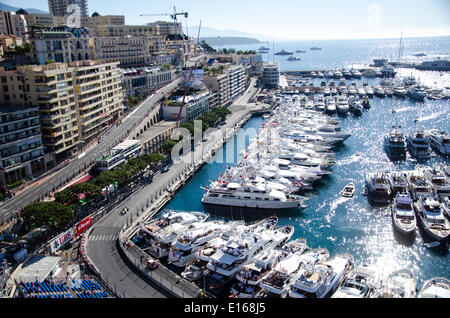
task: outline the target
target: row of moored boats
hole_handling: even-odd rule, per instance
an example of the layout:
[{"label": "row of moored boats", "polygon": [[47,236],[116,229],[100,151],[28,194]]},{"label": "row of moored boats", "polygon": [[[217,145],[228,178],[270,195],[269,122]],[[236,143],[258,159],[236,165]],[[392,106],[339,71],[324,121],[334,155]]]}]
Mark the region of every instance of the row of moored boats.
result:
[{"label": "row of moored boats", "polygon": [[182,212],[168,211],[157,219],[147,222],[141,226],[137,237],[141,248],[154,257],[162,260],[182,270],[181,276],[202,288],[210,294],[219,297],[260,298],[276,297],[291,298],[375,298],[446,297],[450,296],[450,283],[447,279],[439,277],[426,282],[420,292],[417,293],[416,278],[412,272],[406,269],[393,272],[387,277],[381,277],[374,266],[367,265],[355,266],[353,256],[344,253],[332,256],[326,248],[309,248],[305,239],[290,240],[295,230],[292,226],[277,227],[278,218],[273,216],[253,224],[246,224],[242,221],[208,221],[208,215],[200,212]]}]

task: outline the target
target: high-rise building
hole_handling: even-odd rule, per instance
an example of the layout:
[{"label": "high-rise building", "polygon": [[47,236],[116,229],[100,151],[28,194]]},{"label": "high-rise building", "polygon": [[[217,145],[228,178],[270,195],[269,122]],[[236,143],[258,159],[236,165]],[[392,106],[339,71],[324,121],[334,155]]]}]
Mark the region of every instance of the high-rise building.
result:
[{"label": "high-rise building", "polygon": [[57,62],[69,62],[81,60],[87,60],[91,59],[91,55],[88,31],[83,28],[68,28],[64,26],[59,27],[45,28],[32,27],[29,33],[29,39],[32,46],[32,55],[36,63],[41,65],[50,60]]},{"label": "high-rise building", "polygon": [[16,106],[0,105],[0,185],[7,186],[27,178],[32,178],[45,170],[44,155],[39,118],[39,111],[38,107],[30,106]]},{"label": "high-rise building", "polygon": [[123,96],[118,62],[106,63],[88,60],[69,63],[52,63],[45,65],[18,66],[13,72],[0,69],[0,103],[15,106],[37,106],[39,110],[39,117],[41,125],[42,139],[46,153],[50,154],[48,161],[49,165],[54,165],[68,158],[108,128],[123,113]]},{"label": "high-rise building", "polygon": [[79,5],[80,9],[81,17],[87,17],[89,16],[88,11],[88,7],[87,0],[48,0],[49,10],[50,14],[54,16],[63,16],[61,17],[68,15],[67,10],[68,6],[72,5],[73,4]]},{"label": "high-rise building", "polygon": [[24,15],[20,14],[13,13],[15,12],[0,11],[0,34],[7,35],[11,35],[19,37],[25,42],[27,38],[27,22]]},{"label": "high-rise building", "polygon": [[270,88],[274,88],[278,87],[280,75],[279,64],[275,63],[265,63],[263,67],[262,78],[262,82],[264,86]]}]

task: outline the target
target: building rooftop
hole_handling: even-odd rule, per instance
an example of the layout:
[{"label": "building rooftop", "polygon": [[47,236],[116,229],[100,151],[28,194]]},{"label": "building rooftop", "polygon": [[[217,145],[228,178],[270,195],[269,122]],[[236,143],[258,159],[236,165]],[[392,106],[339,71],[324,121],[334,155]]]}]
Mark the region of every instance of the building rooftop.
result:
[{"label": "building rooftop", "polygon": [[47,256],[37,255],[26,263],[23,267],[18,276],[18,281],[27,282],[35,281],[36,280],[41,281],[45,280],[52,271],[57,267],[61,257]]},{"label": "building rooftop", "polygon": [[136,139],[142,142],[144,142],[152,139],[167,130],[177,125],[177,123],[175,122],[170,122],[162,121],[152,126],[145,131],[141,134],[140,133],[139,137]]}]

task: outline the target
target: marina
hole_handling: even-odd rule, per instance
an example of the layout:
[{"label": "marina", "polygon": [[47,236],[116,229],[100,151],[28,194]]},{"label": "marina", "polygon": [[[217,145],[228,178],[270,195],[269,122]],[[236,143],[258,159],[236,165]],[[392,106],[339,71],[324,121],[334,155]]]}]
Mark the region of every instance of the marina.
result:
[{"label": "marina", "polygon": [[[396,274],[392,270],[412,269],[415,280],[420,287],[426,280],[446,275],[446,265],[449,260],[447,239],[441,242],[421,225],[417,212],[417,198],[402,199],[398,194],[412,187],[416,169],[425,164],[408,150],[399,158],[392,158],[386,150],[386,136],[393,135],[398,139],[398,128],[406,135],[419,130],[427,131],[426,137],[438,133],[443,137],[448,129],[448,119],[444,114],[449,101],[430,99],[420,102],[411,98],[381,97],[375,94],[369,100],[370,108],[363,108],[359,114],[350,111],[344,115],[337,112],[329,113],[308,105],[308,96],[300,94],[284,94],[280,90],[275,111],[268,115],[253,117],[232,137],[215,154],[172,199],[161,211],[201,211],[209,214],[209,220],[224,220],[228,222],[238,222],[243,219],[255,220],[251,217],[256,212],[260,219],[267,216],[263,207],[252,210],[252,206],[230,208],[225,214],[209,208],[204,199],[207,193],[235,194],[239,191],[255,195],[282,193],[287,196],[297,194],[298,206],[281,209],[267,208],[268,212],[277,212],[277,227],[292,226],[291,241],[306,240],[308,248],[324,248],[329,252],[327,259],[346,254],[352,257],[351,265],[356,269],[370,265],[376,268],[379,286],[375,294],[373,286],[365,297],[381,297],[381,291],[390,295],[389,283],[382,285],[382,279],[391,282]],[[240,275],[249,275],[263,286],[263,277],[268,277],[268,265],[282,258],[281,246],[249,259],[247,265],[238,266],[231,276],[229,270],[217,275],[217,266],[208,265],[213,259],[218,247],[232,241],[228,235],[228,241],[219,235],[203,248],[199,248],[193,262],[182,269],[176,270],[172,264],[166,264],[173,270],[199,284],[200,288],[215,286],[220,292],[215,296],[229,294],[235,297],[289,297],[289,291],[299,276],[290,275],[288,284],[279,291],[269,288],[259,290]],[[269,149],[270,142],[264,143],[260,136],[265,132],[275,130],[274,119],[284,109],[298,109],[296,130],[301,126],[303,136],[282,129],[273,134],[291,138],[298,144],[305,133],[312,133],[312,127],[304,122],[299,126],[303,116],[314,114],[316,122],[323,126],[338,125],[339,129],[316,131],[315,143],[307,148],[278,147],[277,156]],[[368,200],[366,186],[368,181],[372,179],[386,187],[386,195],[379,206]],[[449,158],[443,155],[445,148],[434,145],[425,163],[429,167],[437,166],[448,167]],[[280,176],[273,172],[283,171],[283,178],[289,175],[283,167],[298,163],[293,171],[301,171],[303,184],[280,183]],[[306,157],[295,153],[299,151],[304,154],[306,150],[315,155],[328,150],[327,161],[316,161],[308,159],[310,163],[301,164]],[[275,170],[265,169],[259,164],[271,161],[279,167]],[[344,283],[351,272],[349,267],[335,287]],[[412,217],[416,223],[408,228],[404,220]],[[405,283],[405,295],[412,295]],[[398,207],[395,213],[389,206]],[[253,168],[248,171],[244,163]],[[442,217],[447,212],[443,206]],[[243,200],[248,204],[250,197]],[[245,225],[239,223],[237,229]],[[233,160],[229,161],[231,152]],[[264,181],[270,177],[271,182]]]}]

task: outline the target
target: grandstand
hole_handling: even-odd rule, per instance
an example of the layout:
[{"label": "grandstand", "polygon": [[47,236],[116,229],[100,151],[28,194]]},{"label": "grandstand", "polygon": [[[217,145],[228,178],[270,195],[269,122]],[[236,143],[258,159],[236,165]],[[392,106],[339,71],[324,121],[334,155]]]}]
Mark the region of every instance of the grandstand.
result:
[{"label": "grandstand", "polygon": [[85,280],[70,280],[67,282],[56,283],[48,280],[43,281],[25,282],[19,282],[18,285],[22,298],[112,298],[113,296],[101,287],[98,283],[91,279],[87,279]]}]

